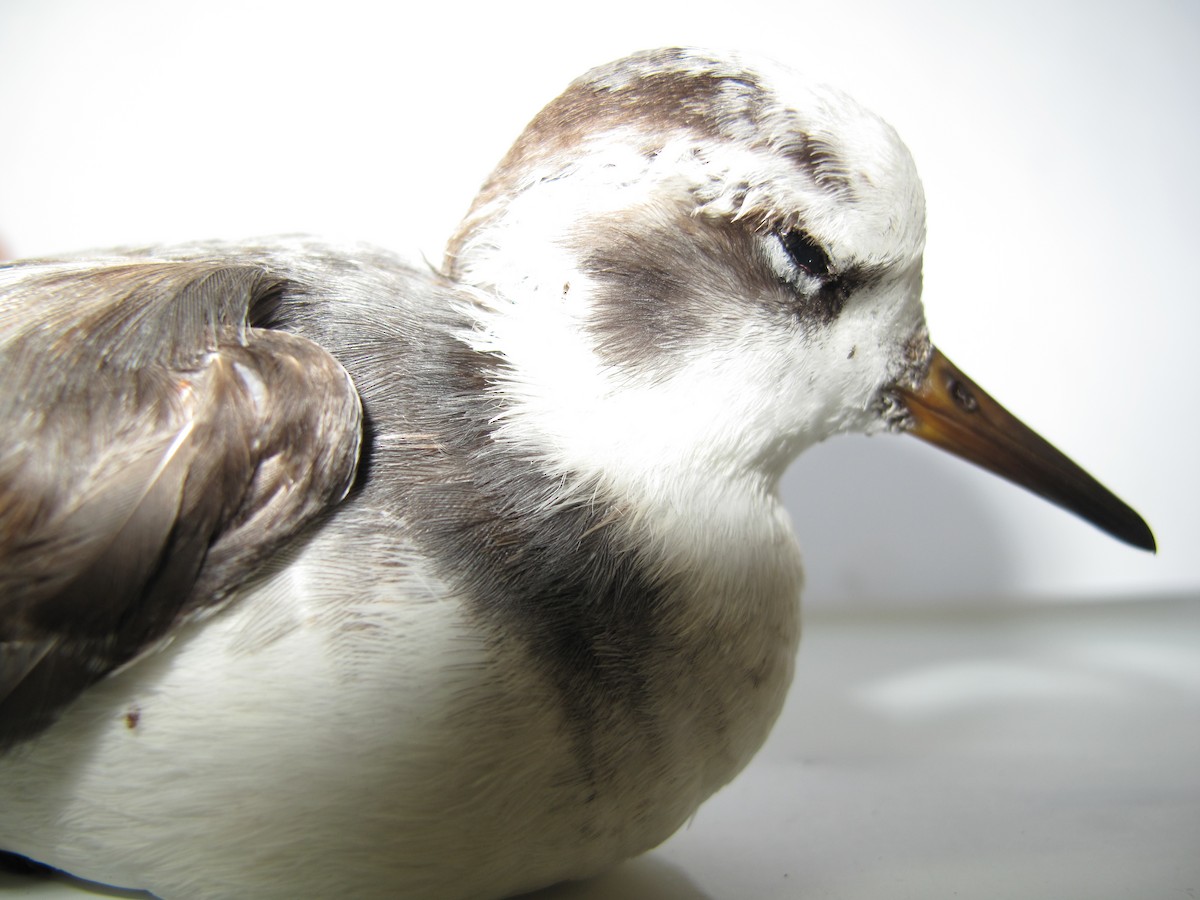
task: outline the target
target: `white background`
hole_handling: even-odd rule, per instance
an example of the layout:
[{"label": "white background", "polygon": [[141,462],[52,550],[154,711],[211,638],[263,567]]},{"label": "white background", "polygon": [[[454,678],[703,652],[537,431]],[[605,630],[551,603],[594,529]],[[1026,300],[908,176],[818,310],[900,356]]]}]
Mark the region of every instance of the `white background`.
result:
[{"label": "white background", "polygon": [[443,4],[412,11],[399,4],[2,0],[0,8],[0,239],[11,257],[110,245],[302,231],[375,242],[439,260],[442,243],[495,161],[535,110],[591,65],[652,45],[693,44],[762,52],[845,88],[896,126],[916,156],[928,192],[929,222],[925,301],[934,339],[950,357],[993,394],[1143,513],[1160,539],[1157,558],[1129,550],[1041,502],[907,438],[840,438],[802,457],[785,485],[809,561],[809,602],[817,607],[1152,596],[1200,589],[1194,344],[1200,325],[1195,282],[1200,232],[1200,12],[1189,3],[1027,3],[768,2]]}]

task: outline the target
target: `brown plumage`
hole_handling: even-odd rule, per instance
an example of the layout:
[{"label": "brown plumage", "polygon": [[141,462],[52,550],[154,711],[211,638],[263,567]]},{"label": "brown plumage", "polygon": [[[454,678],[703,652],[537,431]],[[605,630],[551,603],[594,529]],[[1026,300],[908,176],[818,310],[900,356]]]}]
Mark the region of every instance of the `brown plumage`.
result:
[{"label": "brown plumage", "polygon": [[349,488],[357,464],[361,414],[357,393],[341,364],[308,339],[250,325],[281,285],[260,268],[209,261],[130,261],[80,268],[68,264],[44,266],[1,293],[0,418],[6,425],[0,463],[0,746],[38,730],[80,690],[162,639],[177,622],[218,606],[255,566]]}]

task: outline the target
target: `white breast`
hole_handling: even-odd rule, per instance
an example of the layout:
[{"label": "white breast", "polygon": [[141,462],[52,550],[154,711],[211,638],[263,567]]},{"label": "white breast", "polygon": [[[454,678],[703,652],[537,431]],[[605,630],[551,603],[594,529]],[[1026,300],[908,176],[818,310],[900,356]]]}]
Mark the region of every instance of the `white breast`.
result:
[{"label": "white breast", "polygon": [[758,516],[771,533],[765,542],[734,531],[687,529],[698,511],[679,508],[667,565],[689,570],[685,583],[698,601],[676,624],[687,652],[654,668],[656,741],[640,741],[637,723],[628,723],[597,744],[594,782],[583,781],[557,695],[516,642],[488,643],[459,599],[410,552],[388,578],[361,578],[361,556],[382,552],[378,547],[345,548],[331,535],[319,535],[295,560],[282,560],[253,590],[207,622],[190,627],[163,650],[90,689],[51,729],[6,757],[0,781],[0,844],[52,864],[69,861],[74,874],[190,898],[233,896],[252,883],[255,896],[460,897],[521,890],[598,871],[664,841],[714,791],[740,770],[765,738],[790,679],[797,632],[798,561],[785,519]]}]

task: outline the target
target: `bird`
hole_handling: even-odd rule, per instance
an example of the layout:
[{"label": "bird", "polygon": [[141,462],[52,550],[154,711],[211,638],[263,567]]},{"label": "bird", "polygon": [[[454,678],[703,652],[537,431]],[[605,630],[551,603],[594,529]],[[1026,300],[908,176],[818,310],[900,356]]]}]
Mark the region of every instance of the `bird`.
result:
[{"label": "bird", "polygon": [[1029,489],[1137,548],[1154,550],[1153,533],[1138,514],[990,398],[931,343],[921,302],[926,203],[913,159],[893,128],[840,91],[776,63],[733,52],[671,47],[637,53],[588,71],[534,117],[481,188],[437,266],[373,247],[298,236],[138,247],[4,264],[0,276],[0,848],[86,879],[174,898],[498,898],[600,873],[663,842],[748,763],[775,722],[791,680],[800,634],[801,554],[777,490],[784,468],[806,448],[842,432],[911,434]]}]

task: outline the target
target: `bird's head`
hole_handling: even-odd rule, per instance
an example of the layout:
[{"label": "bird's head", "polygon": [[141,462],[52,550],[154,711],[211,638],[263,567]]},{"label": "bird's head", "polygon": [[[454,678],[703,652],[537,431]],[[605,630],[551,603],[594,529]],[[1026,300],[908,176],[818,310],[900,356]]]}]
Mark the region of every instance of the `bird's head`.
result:
[{"label": "bird's head", "polygon": [[472,345],[500,359],[493,386],[505,399],[497,435],[573,475],[639,485],[643,492],[680,479],[680,473],[748,479],[772,486],[788,462],[806,446],[839,432],[893,430],[915,434],[1038,492],[1131,543],[1152,549],[1150,531],[1136,514],[991,400],[944,359],[929,341],[920,300],[925,202],[913,160],[893,129],[847,96],[784,70],[729,54],[673,49],[642,53],[590,71],[538,114],[487,181],[447,251],[446,271],[474,296]]}]

